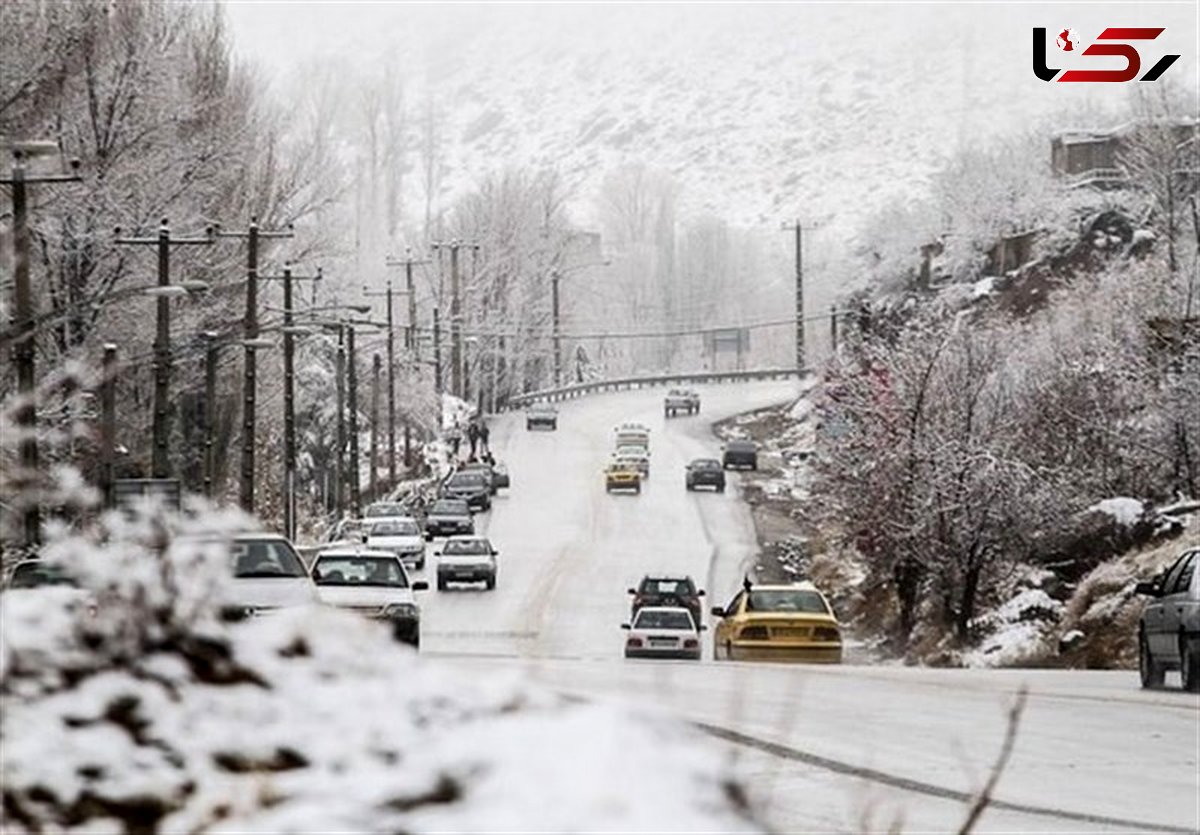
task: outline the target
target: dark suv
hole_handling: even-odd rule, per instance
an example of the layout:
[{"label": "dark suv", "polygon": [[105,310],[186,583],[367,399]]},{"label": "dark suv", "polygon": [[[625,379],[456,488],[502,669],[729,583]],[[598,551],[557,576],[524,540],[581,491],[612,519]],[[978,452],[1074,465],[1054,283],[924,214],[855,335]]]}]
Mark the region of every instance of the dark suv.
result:
[{"label": "dark suv", "polygon": [[698,589],[690,576],[646,575],[637,587],[628,589],[628,593],[634,597],[631,606],[631,615],[635,616],[639,609],[646,606],[665,607],[681,607],[689,610],[698,629],[701,623],[701,599],[705,594],[704,590]]},{"label": "dark suv", "polygon": [[1162,686],[1167,669],[1180,669],[1183,688],[1195,692],[1200,691],[1200,547],[1184,552],[1172,566],[1152,581],[1137,583],[1137,593],[1148,595],[1151,599],[1145,606],[1139,626],[1139,668],[1142,686],[1147,688]]},{"label": "dark suv", "polygon": [[732,440],[725,444],[722,460],[723,469],[738,468],[747,468],[751,470],[757,470],[757,460],[758,448],[755,442],[748,440]]},{"label": "dark suv", "polygon": [[491,476],[486,472],[475,470],[454,472],[443,484],[441,490],[441,498],[465,500],[472,510],[486,511],[491,508],[492,485]]},{"label": "dark suv", "polygon": [[696,459],[686,466],[685,484],[688,491],[693,491],[701,486],[713,486],[717,492],[724,492],[726,484],[726,477],[721,462],[714,459]]}]

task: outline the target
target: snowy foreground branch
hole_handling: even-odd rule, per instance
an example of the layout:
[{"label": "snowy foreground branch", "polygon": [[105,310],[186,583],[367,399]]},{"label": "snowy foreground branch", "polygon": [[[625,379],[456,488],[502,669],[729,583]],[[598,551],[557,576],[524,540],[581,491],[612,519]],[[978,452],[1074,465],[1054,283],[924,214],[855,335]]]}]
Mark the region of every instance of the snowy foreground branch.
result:
[{"label": "snowy foreground branch", "polygon": [[4,595],[0,656],[3,805],[6,831],[244,832],[383,831],[761,831],[731,781],[723,755],[686,727],[611,706],[569,702],[500,672],[492,679],[452,672],[393,642],[385,628],[345,613],[325,609],[293,610],[234,624],[221,622],[216,604],[227,572],[227,537],[245,521],[235,515],[210,513],[178,524],[148,515],[130,522],[109,516],[92,539],[62,538],[46,554],[81,579],[84,589],[52,588]]}]

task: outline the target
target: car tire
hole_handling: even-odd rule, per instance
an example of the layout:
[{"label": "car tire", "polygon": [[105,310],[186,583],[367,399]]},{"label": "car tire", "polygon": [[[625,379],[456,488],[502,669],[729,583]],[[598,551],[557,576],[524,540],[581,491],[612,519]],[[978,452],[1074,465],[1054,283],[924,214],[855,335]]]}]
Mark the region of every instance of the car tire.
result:
[{"label": "car tire", "polygon": [[1165,673],[1164,667],[1154,660],[1144,633],[1140,633],[1139,638],[1139,671],[1142,687],[1148,689],[1161,687],[1164,681]]},{"label": "car tire", "polygon": [[634,488],[634,493],[640,495],[641,489],[640,485]]},{"label": "car tire", "polygon": [[486,589],[490,591],[494,590],[496,586],[496,579],[494,575],[486,579]]},{"label": "car tire", "polygon": [[425,558],[423,557],[417,561],[415,566],[417,570],[424,570],[425,566]]},{"label": "car tire", "polygon": [[730,467],[729,463],[723,460],[722,465],[722,469],[727,471]]},{"label": "car tire", "polygon": [[436,582],[436,587],[438,591],[445,591],[447,586],[445,579],[439,576]]},{"label": "car tire", "polygon": [[687,491],[693,491],[694,488],[692,483],[689,481],[685,481],[685,487]]},{"label": "car tire", "polygon": [[725,483],[723,482],[716,485],[716,492],[721,493],[725,493]]},{"label": "car tire", "polygon": [[1180,635],[1179,640],[1180,669],[1181,681],[1184,690],[1190,692],[1200,692],[1200,651],[1194,653],[1188,652],[1188,643],[1184,635]]}]

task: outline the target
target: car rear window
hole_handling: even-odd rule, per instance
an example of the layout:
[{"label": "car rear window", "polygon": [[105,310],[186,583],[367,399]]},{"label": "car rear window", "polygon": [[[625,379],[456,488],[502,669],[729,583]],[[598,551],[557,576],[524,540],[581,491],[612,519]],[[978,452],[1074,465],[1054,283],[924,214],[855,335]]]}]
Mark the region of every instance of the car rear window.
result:
[{"label": "car rear window", "polygon": [[62,569],[56,565],[37,562],[25,562],[18,565],[14,570],[9,583],[9,588],[31,588],[47,586],[55,586],[78,587],[78,583]]},{"label": "car rear window", "polygon": [[673,595],[693,595],[695,591],[694,585],[690,579],[681,579],[651,578],[643,581],[641,591],[644,594]]},{"label": "car rear window", "polygon": [[234,576],[240,578],[306,577],[307,575],[298,557],[288,543],[282,540],[242,540],[234,542],[232,550]]},{"label": "car rear window", "polygon": [[402,504],[394,503],[378,503],[370,506],[366,509],[364,514],[365,518],[375,518],[391,516],[401,516],[405,515],[405,509]]},{"label": "car rear window", "polygon": [[795,589],[764,589],[751,591],[746,604],[746,611],[788,613],[786,612],[828,614],[829,610],[821,594],[815,591]]},{"label": "car rear window", "polygon": [[435,514],[450,515],[465,515],[469,513],[468,507],[465,501],[458,500],[454,501],[440,500],[433,505],[431,513]]},{"label": "car rear window", "polygon": [[474,540],[451,540],[447,542],[442,553],[448,555],[485,555],[490,554],[491,546],[487,540],[478,539]]},{"label": "car rear window", "polygon": [[416,523],[410,520],[390,520],[376,523],[370,528],[370,536],[414,536],[419,535],[420,531]]},{"label": "car rear window", "polygon": [[632,625],[638,629],[676,629],[691,630],[695,628],[690,614],[685,610],[671,611],[655,611],[642,609]]},{"label": "car rear window", "polygon": [[756,445],[754,442],[741,440],[742,441],[730,441],[727,445],[727,450],[739,452],[751,452],[756,450]]}]

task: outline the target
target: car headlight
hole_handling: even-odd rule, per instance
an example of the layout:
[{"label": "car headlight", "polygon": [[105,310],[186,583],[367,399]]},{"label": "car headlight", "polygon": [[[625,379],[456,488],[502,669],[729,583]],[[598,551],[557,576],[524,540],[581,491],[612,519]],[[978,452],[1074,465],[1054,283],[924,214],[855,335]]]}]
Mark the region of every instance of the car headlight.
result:
[{"label": "car headlight", "polygon": [[419,608],[414,604],[406,603],[386,605],[383,613],[385,617],[392,618],[398,618],[415,619],[419,617]]}]

